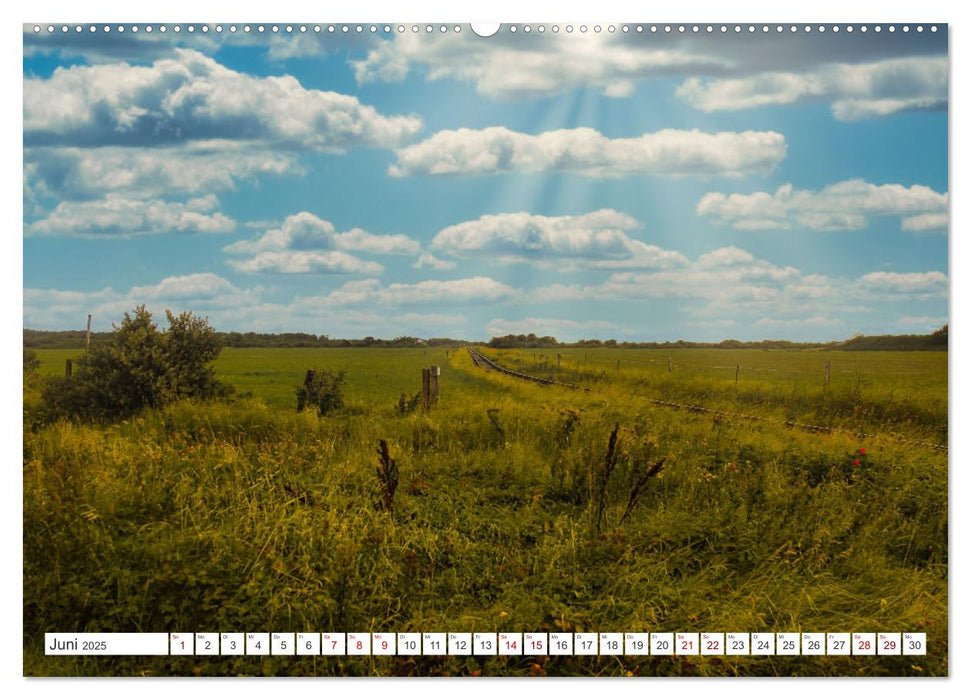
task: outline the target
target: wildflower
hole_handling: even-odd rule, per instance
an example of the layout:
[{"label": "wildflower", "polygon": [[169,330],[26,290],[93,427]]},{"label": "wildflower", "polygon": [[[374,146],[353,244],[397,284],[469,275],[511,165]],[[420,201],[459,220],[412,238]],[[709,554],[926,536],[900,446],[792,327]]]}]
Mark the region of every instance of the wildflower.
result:
[{"label": "wildflower", "polygon": [[865,455],[866,453],[866,448],[861,447],[858,451],[860,453],[858,454]]},{"label": "wildflower", "polygon": [[854,459],[853,462],[853,466],[859,466],[861,463],[859,459]]}]

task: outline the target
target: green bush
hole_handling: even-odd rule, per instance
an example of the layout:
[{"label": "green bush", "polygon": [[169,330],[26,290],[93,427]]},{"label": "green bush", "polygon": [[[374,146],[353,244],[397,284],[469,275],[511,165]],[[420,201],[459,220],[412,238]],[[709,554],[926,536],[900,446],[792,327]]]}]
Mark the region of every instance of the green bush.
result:
[{"label": "green bush", "polygon": [[167,331],[160,331],[143,305],[128,313],[107,342],[90,348],[75,362],[72,377],[49,377],[42,391],[42,409],[48,418],[73,417],[88,419],[115,419],[131,415],[145,408],[156,408],[186,398],[212,398],[230,393],[231,389],[216,380],[211,365],[221,350],[214,331],[205,320],[186,312],[176,316],[166,310],[169,327]]},{"label": "green bush", "polygon": [[35,374],[39,369],[41,363],[36,351],[32,349],[23,349],[23,375],[26,376]]},{"label": "green bush", "polygon": [[309,407],[315,407],[321,415],[344,407],[343,386],[347,371],[342,370],[320,369],[315,368],[311,371],[304,385],[296,389],[297,401],[297,410],[301,411]]}]

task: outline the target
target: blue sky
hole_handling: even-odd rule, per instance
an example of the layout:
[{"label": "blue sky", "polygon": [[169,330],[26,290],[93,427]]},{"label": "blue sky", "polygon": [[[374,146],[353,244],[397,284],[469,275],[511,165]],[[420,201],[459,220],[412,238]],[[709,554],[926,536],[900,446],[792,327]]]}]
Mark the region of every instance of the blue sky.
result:
[{"label": "blue sky", "polygon": [[342,337],[416,335],[483,339],[503,333],[537,332],[564,339],[699,340],[783,338],[829,341],[861,333],[924,333],[945,323],[948,315],[947,36],[943,26],[936,32],[783,32],[672,34],[616,30],[573,34],[503,29],[488,40],[461,32],[334,32],[278,34],[155,32],[34,32],[31,24],[24,34],[24,326],[45,329],[81,328],[88,312],[103,330],[137,304],[205,314],[218,330],[303,331]]}]

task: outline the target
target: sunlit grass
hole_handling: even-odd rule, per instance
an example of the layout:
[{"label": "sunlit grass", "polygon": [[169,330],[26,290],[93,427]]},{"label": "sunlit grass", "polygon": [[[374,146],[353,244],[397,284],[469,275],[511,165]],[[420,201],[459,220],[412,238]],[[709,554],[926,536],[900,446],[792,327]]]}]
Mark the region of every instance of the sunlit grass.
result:
[{"label": "sunlit grass", "polygon": [[[946,356],[933,353],[812,354],[736,351],[674,353],[672,373],[664,351],[589,351],[585,361],[569,355],[558,372],[566,378],[574,361],[606,374],[587,392],[534,385],[475,368],[462,350],[247,350],[224,350],[217,375],[250,395],[227,403],[181,403],[110,426],[58,423],[24,431],[24,580],[25,674],[65,674],[528,675],[540,669],[549,675],[945,675],[947,671],[947,453],[889,439],[859,440],[845,433],[811,434],[781,426],[660,408],[648,400],[659,390],[719,406],[734,406],[734,359],[747,352],[746,391],[766,397],[757,406],[772,416],[792,411],[778,397],[821,394],[821,362],[832,356],[835,392],[839,367],[870,373],[858,406],[878,405],[890,393],[925,409],[934,421],[946,421]],[[639,657],[161,658],[153,659],[44,657],[40,647],[46,631],[475,631],[924,631],[929,636],[927,657]],[[295,412],[295,388],[311,365],[348,369],[348,407],[324,418]],[[401,414],[394,408],[399,395],[419,390],[421,367],[443,366],[441,403],[431,411]],[[376,474],[378,441],[385,439],[401,473],[391,513],[377,506],[383,490]],[[835,417],[881,431],[917,436],[930,430],[920,421],[895,422],[890,410]],[[619,424],[617,464],[605,489],[603,521],[597,532],[594,489],[614,425]],[[636,477],[663,457],[665,468],[648,482],[627,521],[619,523]],[[520,368],[543,364],[529,351],[490,354]],[[64,371],[61,351],[40,352],[46,370]],[[907,367],[921,376],[892,385]]]}]

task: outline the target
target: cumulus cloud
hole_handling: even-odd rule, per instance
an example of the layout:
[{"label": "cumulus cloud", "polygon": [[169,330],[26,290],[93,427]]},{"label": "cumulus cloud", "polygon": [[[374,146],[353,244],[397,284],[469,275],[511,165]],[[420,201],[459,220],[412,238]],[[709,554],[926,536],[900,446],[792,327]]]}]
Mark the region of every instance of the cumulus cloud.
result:
[{"label": "cumulus cloud", "polygon": [[883,292],[907,294],[933,294],[946,295],[948,280],[944,273],[937,271],[930,271],[926,272],[905,273],[885,272],[874,272],[861,276],[862,288]]},{"label": "cumulus cloud", "polygon": [[49,78],[24,78],[23,132],[25,146],[44,145],[96,146],[101,145],[156,146],[179,144],[188,141],[218,139],[243,142],[257,141],[283,147],[338,151],[357,146],[392,147],[414,136],[423,126],[417,116],[386,116],[350,95],[305,88],[290,75],[259,77],[237,72],[194,50],[176,48],[172,57],[159,58],[148,67],[123,63],[58,67]]},{"label": "cumulus cloud", "polygon": [[676,93],[694,107],[705,111],[734,110],[814,100],[830,102],[836,119],[849,120],[872,118],[912,109],[942,109],[947,104],[947,67],[945,36],[911,36],[905,45],[889,44],[876,35],[829,34],[820,36],[762,34],[757,42],[739,42],[734,36],[710,35],[701,43],[696,36],[652,34],[649,41],[632,32],[544,35],[502,31],[485,42],[462,34],[431,35],[406,33],[375,44],[362,59],[350,59],[358,82],[400,81],[414,71],[428,80],[449,79],[473,84],[478,93],[500,99],[527,99],[547,97],[579,89],[594,89],[611,98],[630,97],[639,81],[671,77],[687,78]]},{"label": "cumulus cloud", "polygon": [[[362,50],[374,44],[378,40],[369,34],[337,35],[315,31],[273,32],[215,31],[217,25],[194,25],[198,28],[193,32],[161,32],[158,25],[139,24],[140,32],[101,31],[100,25],[97,32],[33,32],[33,24],[25,24],[23,35],[24,55],[28,57],[39,55],[57,55],[63,58],[81,57],[89,64],[118,62],[119,60],[143,62],[172,56],[175,48],[189,48],[211,55],[226,47],[247,48],[265,51],[268,58],[274,61],[282,61],[293,58],[326,55],[338,50]],[[148,26],[153,26],[154,31],[146,31]],[[202,31],[202,26],[207,26],[209,31]]]},{"label": "cumulus cloud", "polygon": [[389,174],[396,177],[415,175],[489,175],[512,171],[529,172],[568,172],[596,178],[644,175],[683,177],[739,176],[747,174],[771,172],[786,154],[785,136],[775,132],[709,132],[667,129],[633,138],[608,138],[591,128],[561,129],[533,135],[516,132],[503,127],[490,127],[478,130],[466,128],[440,131],[420,143],[396,149],[398,162],[389,168]]},{"label": "cumulus cloud", "polygon": [[685,262],[682,255],[630,238],[625,232],[640,228],[643,224],[627,215],[609,208],[581,215],[549,217],[523,212],[485,216],[445,228],[436,235],[431,244],[432,248],[460,257],[488,257],[503,262],[542,262],[570,260],[580,260],[596,266],[665,267]]},{"label": "cumulus cloud", "polygon": [[358,82],[399,81],[405,78],[412,66],[418,66],[431,81],[447,78],[473,83],[480,94],[503,99],[531,98],[554,95],[575,88],[597,88],[609,97],[620,98],[629,96],[633,91],[635,81],[644,78],[723,70],[728,67],[729,61],[704,52],[675,46],[661,48],[654,43],[624,41],[620,36],[605,33],[573,38],[569,37],[517,36],[504,33],[481,42],[461,34],[413,35],[409,32],[379,43],[361,60],[350,60]]},{"label": "cumulus cloud", "polygon": [[748,252],[734,247],[726,247],[704,254],[694,261],[684,260],[683,264],[667,269],[644,272],[621,272],[612,274],[604,283],[593,285],[569,285],[557,284],[530,291],[530,298],[545,301],[592,299],[616,300],[659,298],[730,299],[749,299],[764,300],[779,295],[786,283],[797,281],[802,275],[795,267],[781,266],[757,258]]},{"label": "cumulus cloud", "polygon": [[210,300],[232,294],[238,294],[242,291],[227,280],[212,273],[198,273],[182,276],[170,276],[155,285],[131,287],[130,297],[151,300],[161,299],[180,300],[188,299]]},{"label": "cumulus cloud", "polygon": [[422,253],[412,266],[415,269],[431,269],[440,271],[454,269],[457,264],[453,261],[443,260],[436,257],[430,253]]},{"label": "cumulus cloud", "polygon": [[236,223],[233,219],[215,210],[219,203],[214,195],[192,199],[186,202],[169,202],[158,199],[150,200],[133,200],[120,195],[109,194],[104,199],[78,202],[70,201],[61,202],[45,217],[25,226],[25,233],[29,235],[66,235],[92,237],[115,236],[137,236],[176,233],[226,233],[235,229]]},{"label": "cumulus cloud", "polygon": [[181,148],[158,149],[113,147],[93,148],[33,148],[25,152],[25,177],[36,191],[48,196],[74,200],[99,198],[109,193],[142,198],[149,197],[171,196],[234,190],[241,181],[254,182],[261,176],[300,172],[295,155],[267,150],[238,151],[216,142]]},{"label": "cumulus cloud", "polygon": [[382,271],[382,265],[350,255],[347,251],[386,255],[415,255],[421,246],[415,240],[403,235],[378,235],[356,228],[339,233],[333,224],[308,212],[300,212],[286,218],[280,226],[266,231],[256,238],[237,241],[222,248],[231,255],[251,255],[249,259],[229,262],[237,269],[246,272],[268,272],[301,274],[314,273],[375,274]]},{"label": "cumulus cloud", "polygon": [[797,190],[790,183],[779,187],[774,193],[760,192],[728,195],[718,192],[707,193],[697,204],[697,214],[711,218],[717,223],[744,230],[804,228],[823,231],[862,229],[867,225],[867,216],[903,216],[926,213],[934,216],[928,219],[920,217],[903,221],[903,230],[920,230],[914,227],[941,221],[942,215],[946,225],[947,193],[942,194],[922,185],[905,186],[898,184],[875,185],[862,180],[850,180],[827,186],[819,191]]},{"label": "cumulus cloud", "polygon": [[946,232],[949,225],[949,214],[944,212],[929,214],[923,214],[911,217],[904,218],[902,221],[902,230],[911,232],[932,231],[937,231]]},{"label": "cumulus cloud", "polygon": [[947,296],[947,275],[938,271],[904,273],[880,271],[849,279],[805,272],[793,266],[775,264],[736,247],[725,247],[704,254],[676,268],[651,271],[630,271],[611,274],[605,281],[595,284],[555,284],[529,290],[522,298],[538,303],[608,302],[635,303],[652,300],[673,300],[682,315],[702,321],[706,327],[719,324],[746,324],[750,327],[798,328],[801,323],[837,328],[849,317],[872,318],[876,308],[892,314],[904,302],[936,305]]},{"label": "cumulus cloud", "polygon": [[228,263],[239,271],[249,273],[310,274],[380,274],[384,268],[376,262],[362,259],[344,252],[331,250],[325,252],[301,250],[286,250],[261,252],[250,258],[243,260],[232,260]]},{"label": "cumulus cloud", "polygon": [[332,337],[394,336],[403,335],[468,337],[467,320],[462,313],[380,311],[373,308],[336,308],[323,297],[297,298],[282,302],[269,301],[263,287],[241,288],[213,273],[199,273],[182,276],[167,277],[159,283],[133,287],[127,291],[117,291],[110,287],[88,291],[24,288],[24,327],[40,329],[67,329],[83,327],[87,314],[92,312],[95,330],[109,330],[123,318],[124,313],[140,305],[147,306],[164,326],[164,310],[169,309],[176,313],[186,310],[205,317],[218,330],[281,332],[303,331],[328,334]]},{"label": "cumulus cloud", "polygon": [[222,277],[211,273],[197,273],[183,276],[171,276],[154,285],[134,286],[127,291],[117,291],[110,287],[89,291],[24,288],[24,327],[65,329],[81,327],[88,313],[93,315],[95,328],[109,330],[112,323],[120,322],[125,312],[144,304],[157,313],[161,313],[167,308],[177,312],[188,309],[200,314],[250,307],[259,301],[261,289],[241,289]]},{"label": "cumulus cloud", "polygon": [[443,281],[429,280],[413,283],[395,283],[384,286],[376,279],[349,282],[324,297],[318,298],[321,303],[334,306],[349,306],[371,304],[394,306],[428,303],[440,303],[469,305],[494,303],[511,299],[519,293],[516,289],[488,277],[477,276],[470,278]]},{"label": "cumulus cloud", "polygon": [[[24,78],[23,109],[25,210],[31,216],[43,215],[45,207],[65,207],[68,201],[103,200],[101,208],[117,210],[122,199],[154,216],[167,200],[233,190],[243,183],[253,184],[266,175],[302,174],[298,153],[308,150],[340,153],[354,147],[393,147],[411,139],[422,127],[417,116],[384,115],[350,95],[305,88],[290,75],[259,77],[233,70],[192,48],[170,48],[148,65],[119,62],[57,67],[50,76]],[[116,210],[113,219],[92,225],[107,233],[134,235],[166,231],[172,221],[154,227],[132,215],[123,219],[135,227],[126,231]],[[207,220],[189,216],[173,230],[227,230],[228,218],[213,214]],[[146,49],[149,57],[158,42],[150,37],[140,44],[124,38],[102,40],[115,48]],[[99,204],[70,205],[71,216],[80,208],[91,213]],[[36,222],[36,231],[56,232],[52,223]],[[168,201],[163,206],[171,212],[192,207]],[[84,233],[84,226],[56,228],[63,233]],[[360,247],[388,242],[363,240]]]},{"label": "cumulus cloud", "polygon": [[739,110],[809,101],[822,101],[831,103],[834,118],[843,121],[854,121],[884,116],[905,111],[946,108],[948,81],[948,60],[946,56],[914,56],[860,64],[830,64],[805,72],[768,72],[736,78],[706,80],[696,77],[688,78],[675,93],[694,107],[707,112]]}]

